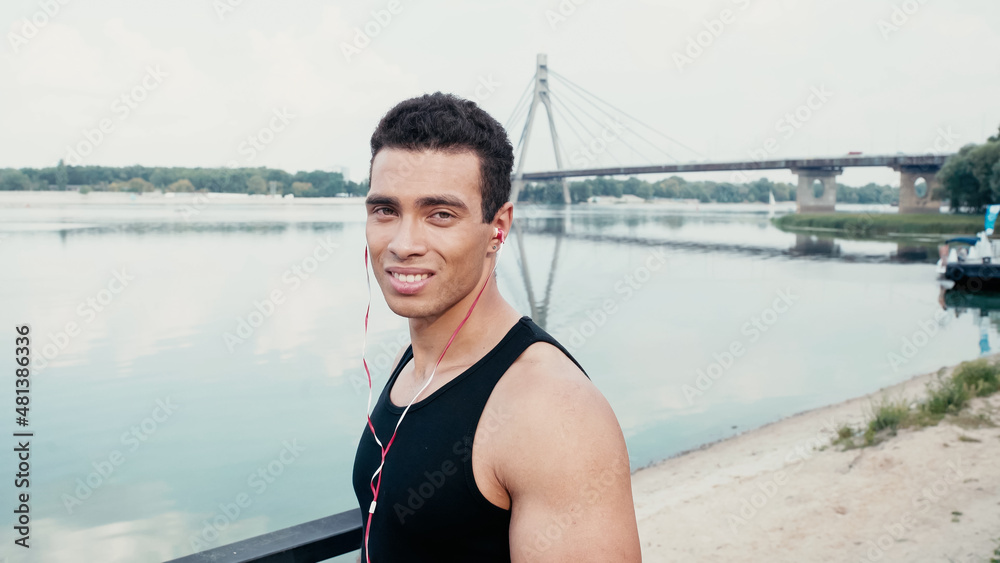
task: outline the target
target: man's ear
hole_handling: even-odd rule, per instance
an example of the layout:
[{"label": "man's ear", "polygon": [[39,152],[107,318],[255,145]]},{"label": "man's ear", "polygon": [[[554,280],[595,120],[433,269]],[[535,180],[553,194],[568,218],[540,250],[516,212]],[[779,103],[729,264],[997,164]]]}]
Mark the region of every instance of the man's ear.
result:
[{"label": "man's ear", "polygon": [[501,241],[499,236],[494,236],[491,243],[498,245],[502,242],[505,242],[509,238],[511,231],[513,219],[513,204],[507,201],[498,211],[491,223],[491,227],[502,230],[504,234],[503,241]]}]

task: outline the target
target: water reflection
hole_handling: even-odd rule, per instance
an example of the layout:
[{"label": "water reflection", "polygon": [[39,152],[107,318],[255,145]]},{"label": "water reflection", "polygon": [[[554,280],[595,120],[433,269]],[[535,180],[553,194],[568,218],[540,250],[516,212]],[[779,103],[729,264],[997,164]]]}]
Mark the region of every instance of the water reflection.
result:
[{"label": "water reflection", "polygon": [[944,309],[954,311],[956,318],[968,315],[979,326],[979,347],[981,356],[990,354],[995,347],[990,345],[990,332],[996,333],[1000,328],[1000,293],[994,292],[977,292],[958,289],[947,289],[941,286],[939,294],[939,303]]},{"label": "water reflection", "polygon": [[815,235],[801,234],[796,234],[795,244],[790,250],[791,254],[806,256],[818,256],[835,257],[840,256],[841,250],[835,239],[829,238],[822,238]]},{"label": "water reflection", "polygon": [[343,223],[335,222],[299,222],[295,223],[279,222],[240,222],[235,223],[126,223],[115,225],[93,225],[70,229],[62,229],[57,232],[63,240],[73,237],[100,236],[112,233],[142,235],[163,235],[187,233],[238,233],[261,234],[280,234],[288,232],[317,232],[343,229]]},{"label": "water reflection", "polygon": [[561,243],[568,223],[567,216],[563,216],[546,218],[539,232],[555,235],[555,244],[548,271],[548,279],[541,302],[536,298],[529,271],[529,264],[526,253],[526,244],[521,220],[515,220],[513,224],[520,260],[519,265],[530,310],[530,315],[537,324],[544,329],[547,325],[547,319],[549,307]]},{"label": "water reflection", "polygon": [[911,262],[936,262],[937,258],[935,247],[932,245],[925,245],[909,243],[897,243],[897,247],[895,255],[898,261]]}]

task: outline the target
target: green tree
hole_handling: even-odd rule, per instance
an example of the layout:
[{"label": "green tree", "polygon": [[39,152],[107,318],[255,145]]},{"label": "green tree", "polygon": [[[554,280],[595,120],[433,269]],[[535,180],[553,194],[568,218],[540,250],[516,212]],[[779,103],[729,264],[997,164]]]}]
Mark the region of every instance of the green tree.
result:
[{"label": "green tree", "polygon": [[267,182],[263,177],[258,174],[249,178],[247,182],[247,193],[252,194],[267,194]]},{"label": "green tree", "polygon": [[7,191],[26,191],[31,189],[31,181],[25,174],[17,170],[0,170],[0,190]]},{"label": "green tree", "polygon": [[713,188],[712,199],[717,202],[726,203],[734,203],[743,201],[743,199],[732,184],[723,183],[714,185]]},{"label": "green tree", "polygon": [[938,173],[938,179],[953,208],[966,210],[976,213],[981,212],[986,206],[1000,201],[1000,173],[1000,169],[997,165],[1000,160],[1000,141],[989,141],[982,145],[966,145],[948,159]]},{"label": "green tree", "polygon": [[64,191],[67,189],[68,181],[68,173],[65,166],[64,161],[60,159],[57,165],[55,175],[56,183],[60,191]]},{"label": "green tree", "polygon": [[576,203],[587,202],[592,195],[592,188],[589,184],[582,182],[575,182],[570,184],[570,194],[572,203]]},{"label": "green tree", "polygon": [[291,186],[291,193],[296,197],[309,197],[314,190],[313,184],[306,182],[293,182]]},{"label": "green tree", "polygon": [[171,192],[194,192],[195,188],[193,184],[187,179],[181,179],[172,183],[166,187],[166,191]]},{"label": "green tree", "polygon": [[639,191],[643,185],[647,185],[649,184],[633,176],[624,181],[622,185],[622,190],[623,194],[639,195]]},{"label": "green tree", "polygon": [[155,186],[151,183],[139,177],[135,177],[127,182],[125,191],[140,193],[155,191]]},{"label": "green tree", "polygon": [[150,174],[149,180],[156,188],[163,188],[169,185],[173,179],[172,174],[166,169],[158,168]]}]

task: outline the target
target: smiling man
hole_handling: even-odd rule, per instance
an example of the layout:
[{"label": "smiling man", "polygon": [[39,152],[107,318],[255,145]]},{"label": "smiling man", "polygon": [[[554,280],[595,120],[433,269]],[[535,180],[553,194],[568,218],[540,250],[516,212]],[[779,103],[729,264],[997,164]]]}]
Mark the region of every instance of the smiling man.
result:
[{"label": "smiling man", "polygon": [[510,232],[514,209],[509,199],[513,151],[503,127],[473,102],[439,92],[403,101],[384,115],[372,137],[366,235],[374,275],[392,312],[408,319],[411,345],[399,355],[358,445],[352,480],[365,522],[361,561],[376,563],[415,562],[633,562],[641,560],[625,439],[613,411],[576,360],[553,337],[505,301],[492,274],[504,233]]}]

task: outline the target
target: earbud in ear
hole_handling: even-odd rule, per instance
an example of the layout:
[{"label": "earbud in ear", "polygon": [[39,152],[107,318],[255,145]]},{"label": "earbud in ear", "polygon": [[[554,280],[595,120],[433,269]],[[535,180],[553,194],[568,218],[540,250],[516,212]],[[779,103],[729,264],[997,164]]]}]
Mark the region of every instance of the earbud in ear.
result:
[{"label": "earbud in ear", "polygon": [[495,232],[494,236],[497,236],[499,239],[499,243],[503,243],[505,239],[505,234],[503,230],[499,228],[495,228]]}]

